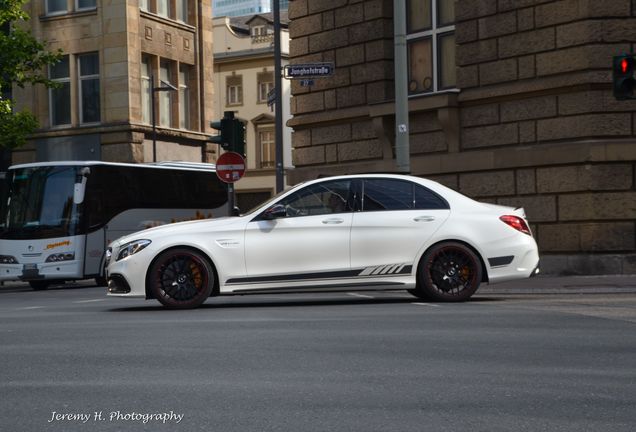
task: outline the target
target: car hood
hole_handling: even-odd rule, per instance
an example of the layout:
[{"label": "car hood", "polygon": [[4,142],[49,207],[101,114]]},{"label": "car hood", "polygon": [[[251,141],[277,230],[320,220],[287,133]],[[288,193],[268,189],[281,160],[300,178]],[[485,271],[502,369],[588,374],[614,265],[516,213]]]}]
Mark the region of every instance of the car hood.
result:
[{"label": "car hood", "polygon": [[176,235],[204,231],[213,231],[217,228],[220,228],[239,223],[243,219],[239,217],[221,217],[223,218],[207,219],[172,223],[151,228],[135,232],[117,239],[111,243],[111,247],[116,246],[136,240],[143,239],[147,239],[152,240],[165,235]]}]

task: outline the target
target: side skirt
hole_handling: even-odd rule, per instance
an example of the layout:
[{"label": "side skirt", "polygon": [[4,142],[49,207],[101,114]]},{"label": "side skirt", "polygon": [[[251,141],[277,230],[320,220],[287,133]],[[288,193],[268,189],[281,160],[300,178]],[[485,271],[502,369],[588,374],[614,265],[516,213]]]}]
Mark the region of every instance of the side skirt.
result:
[{"label": "side skirt", "polygon": [[256,276],[236,278],[230,278],[224,283],[225,293],[233,294],[260,292],[275,292],[342,291],[354,289],[358,290],[399,289],[408,289],[410,284],[404,281],[411,275],[413,265],[403,264],[391,264],[357,269],[353,270],[321,272]]},{"label": "side skirt", "polygon": [[402,290],[407,289],[407,284],[399,282],[391,283],[377,282],[353,283],[329,285],[302,285],[286,287],[266,288],[256,288],[235,290],[226,294],[244,294],[267,293],[297,293],[301,292],[305,293],[310,292],[343,292],[352,290],[361,291],[370,291],[383,289],[392,290]]}]

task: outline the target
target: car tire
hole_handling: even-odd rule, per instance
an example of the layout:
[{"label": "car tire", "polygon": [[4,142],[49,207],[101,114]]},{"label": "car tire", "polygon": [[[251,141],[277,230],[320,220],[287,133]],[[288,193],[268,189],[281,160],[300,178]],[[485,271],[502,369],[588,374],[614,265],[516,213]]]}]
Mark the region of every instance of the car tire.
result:
[{"label": "car tire", "polygon": [[418,283],[418,287],[414,289],[409,289],[406,291],[415,297],[416,297],[423,300],[431,300],[430,296],[427,295],[424,291],[419,289],[419,285]]},{"label": "car tire", "polygon": [[51,282],[49,281],[40,280],[38,281],[29,281],[29,284],[32,289],[36,291],[46,290],[51,284]]},{"label": "car tire", "polygon": [[184,248],[170,249],[163,253],[155,260],[151,266],[148,281],[152,296],[169,309],[191,309],[200,306],[211,294],[215,280],[212,266],[202,254],[193,250]]},{"label": "car tire", "polygon": [[417,278],[418,285],[415,291],[417,297],[438,301],[449,302],[459,302],[468,300],[477,290],[481,282],[483,273],[480,259],[470,248],[460,242],[446,242],[435,245],[425,253],[421,260],[418,269]]}]

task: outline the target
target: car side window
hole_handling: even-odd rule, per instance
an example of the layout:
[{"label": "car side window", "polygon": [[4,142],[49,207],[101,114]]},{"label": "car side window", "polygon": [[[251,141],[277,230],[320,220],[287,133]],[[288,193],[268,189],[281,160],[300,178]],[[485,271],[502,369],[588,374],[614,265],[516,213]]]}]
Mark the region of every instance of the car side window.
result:
[{"label": "car side window", "polygon": [[364,183],[363,198],[363,211],[376,211],[387,210],[391,211],[400,210],[425,209],[448,209],[447,203],[435,193],[424,187],[415,183],[407,181],[394,179],[365,179]]},{"label": "car side window", "polygon": [[445,200],[435,193],[423,186],[414,183],[414,209],[448,209],[450,208],[446,200]]},{"label": "car side window", "polygon": [[351,180],[339,180],[337,181],[325,182],[310,185],[290,195],[277,203],[284,206],[288,217],[308,216],[330,214],[347,212],[351,212],[350,188]]},{"label": "car side window", "polygon": [[368,179],[364,181],[363,200],[363,211],[394,210],[400,210],[411,209],[413,206],[413,191],[412,184],[407,182],[387,179]]}]

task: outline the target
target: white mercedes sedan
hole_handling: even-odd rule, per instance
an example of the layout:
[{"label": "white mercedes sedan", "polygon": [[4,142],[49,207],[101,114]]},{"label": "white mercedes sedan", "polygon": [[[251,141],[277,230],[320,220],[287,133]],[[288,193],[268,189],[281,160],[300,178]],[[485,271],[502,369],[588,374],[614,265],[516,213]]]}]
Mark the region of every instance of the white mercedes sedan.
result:
[{"label": "white mercedes sedan", "polygon": [[474,294],[482,282],[493,283],[531,277],[538,272],[539,260],[538,249],[522,209],[477,202],[436,182],[411,176],[375,174],[332,177],[306,182],[280,194],[249,213],[241,216],[170,224],[138,232],[114,241],[107,251],[108,294],[112,296],[135,297],[157,300],[167,307],[181,309],[198,307],[211,296],[232,294],[330,291],[405,290],[417,297],[433,301],[465,301]]}]

